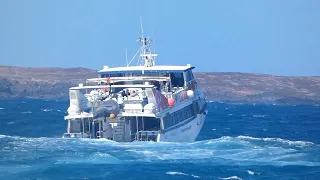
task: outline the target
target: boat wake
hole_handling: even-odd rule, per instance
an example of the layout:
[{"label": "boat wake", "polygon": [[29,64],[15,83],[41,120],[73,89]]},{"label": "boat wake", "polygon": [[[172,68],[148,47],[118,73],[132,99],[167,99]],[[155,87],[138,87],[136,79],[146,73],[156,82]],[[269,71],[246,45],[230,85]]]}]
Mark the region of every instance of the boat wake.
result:
[{"label": "boat wake", "polygon": [[53,164],[76,164],[80,163],[97,164],[112,164],[137,163],[191,163],[196,162],[213,163],[219,165],[235,165],[244,166],[259,165],[286,166],[290,165],[309,166],[320,166],[320,157],[315,155],[320,150],[320,146],[311,142],[299,141],[293,141],[277,138],[257,138],[246,136],[231,137],[227,136],[216,139],[201,141],[190,143],[174,143],[164,142],[160,143],[150,142],[119,143],[108,140],[100,139],[80,139],[42,138],[29,138],[13,136],[0,135],[0,144],[3,148],[0,149],[0,166],[8,166],[8,164],[1,164],[1,162],[9,162],[13,164],[23,164],[28,165],[28,163],[36,164],[40,165],[45,162]]}]

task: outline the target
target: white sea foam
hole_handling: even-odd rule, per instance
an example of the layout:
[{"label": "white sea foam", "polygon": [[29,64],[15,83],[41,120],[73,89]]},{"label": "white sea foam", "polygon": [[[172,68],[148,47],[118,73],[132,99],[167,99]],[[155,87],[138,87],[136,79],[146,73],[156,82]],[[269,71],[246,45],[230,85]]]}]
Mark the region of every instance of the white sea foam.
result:
[{"label": "white sea foam", "polygon": [[188,174],[180,172],[176,172],[168,171],[170,172],[166,172],[166,174],[173,175],[184,175],[188,176]]},{"label": "white sea foam", "polygon": [[255,114],[257,115],[253,115],[254,118],[263,118],[267,115]]},{"label": "white sea foam", "polygon": [[253,175],[254,175],[254,172],[249,170],[247,170],[248,174]]},{"label": "white sea foam", "polygon": [[194,178],[201,178],[201,177],[196,175],[190,174],[191,175],[182,172],[178,172],[171,171],[167,172],[166,173],[166,174],[171,175],[177,175],[190,176]]},{"label": "white sea foam", "polygon": [[25,111],[27,112],[22,112],[22,114],[31,114],[33,112],[29,111]]},{"label": "white sea foam", "polygon": [[279,138],[258,138],[247,136],[239,136],[236,138],[242,139],[257,140],[262,141],[279,142],[285,144],[293,145],[297,145],[304,146],[313,145],[314,143],[306,141],[292,141]]},{"label": "white sea foam", "polygon": [[226,180],[241,180],[243,179],[237,176],[230,176],[232,177],[221,178],[219,179]]},{"label": "white sea foam", "polygon": [[[314,166],[320,166],[320,160],[314,157],[313,151],[318,151],[319,146],[308,146],[308,152],[304,151],[305,147],[287,146],[282,143],[269,143],[262,138],[258,138],[242,136],[238,137],[231,137],[227,136],[216,139],[186,143],[161,142],[161,143],[142,142],[124,143],[119,143],[105,139],[81,139],[41,138],[28,138],[24,137],[0,135],[0,138],[7,138],[14,146],[15,150],[23,151],[24,150],[36,149],[45,153],[58,152],[57,158],[60,163],[79,163],[81,158],[88,163],[103,163],[112,164],[128,162],[154,162],[161,161],[188,162],[208,162],[223,165],[233,164],[240,165],[267,165],[284,166],[291,165]],[[58,159],[59,153],[63,153],[63,156],[68,156],[68,159]],[[266,143],[256,143],[257,139]],[[252,171],[247,170],[248,174],[252,174]]]},{"label": "white sea foam", "polygon": [[0,110],[6,109],[4,108],[0,108]]},{"label": "white sea foam", "polygon": [[247,170],[247,173],[250,175],[258,175],[261,174],[250,170]]},{"label": "white sea foam", "polygon": [[43,112],[51,112],[53,110],[51,109],[42,109]]},{"label": "white sea foam", "polygon": [[197,178],[202,178],[199,176],[191,174],[192,177]]},{"label": "white sea foam", "polygon": [[0,135],[0,138],[6,138],[8,136],[6,135]]},{"label": "white sea foam", "polygon": [[83,153],[69,154],[68,156],[60,157],[59,158],[56,163],[57,164],[81,164],[85,163],[96,164],[121,164],[122,162],[122,161],[115,157],[107,153],[95,152],[97,153],[91,153],[93,154],[89,155]]}]

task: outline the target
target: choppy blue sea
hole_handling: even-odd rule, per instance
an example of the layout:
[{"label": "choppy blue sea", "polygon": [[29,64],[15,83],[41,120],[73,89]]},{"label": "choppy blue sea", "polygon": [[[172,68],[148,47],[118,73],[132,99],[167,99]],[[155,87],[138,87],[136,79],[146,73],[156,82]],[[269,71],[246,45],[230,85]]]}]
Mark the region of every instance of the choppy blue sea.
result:
[{"label": "choppy blue sea", "polygon": [[192,143],[153,143],[147,142],[125,143],[117,143],[105,140],[61,139],[61,135],[66,131],[66,123],[63,118],[69,105],[68,101],[20,100],[1,100],[0,107],[0,180],[19,179],[36,179],[40,180],[53,179],[164,179],[222,179],[226,180],[237,179],[277,179],[281,180],[288,179],[320,179],[320,106],[289,106],[267,105],[237,105],[218,103],[209,103],[209,114],[197,141]]}]

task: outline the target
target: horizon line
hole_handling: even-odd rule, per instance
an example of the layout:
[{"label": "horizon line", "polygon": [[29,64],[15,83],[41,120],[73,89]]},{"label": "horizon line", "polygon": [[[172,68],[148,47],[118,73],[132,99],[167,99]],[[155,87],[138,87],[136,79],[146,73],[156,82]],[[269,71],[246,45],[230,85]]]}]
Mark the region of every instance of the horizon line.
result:
[{"label": "horizon line", "polygon": [[[262,75],[266,75],[280,77],[313,77],[320,78],[320,75],[283,75],[273,74],[254,72],[249,72],[231,71],[192,71],[195,73],[232,73],[247,74]],[[85,69],[95,71],[99,71],[99,70],[83,67],[77,66],[79,67],[62,67],[50,66],[42,67],[28,66],[24,66],[6,65],[0,65],[0,68],[6,67],[11,68],[24,68],[41,69],[48,69],[52,68],[59,69]],[[122,67],[122,66],[115,66],[118,67]]]}]

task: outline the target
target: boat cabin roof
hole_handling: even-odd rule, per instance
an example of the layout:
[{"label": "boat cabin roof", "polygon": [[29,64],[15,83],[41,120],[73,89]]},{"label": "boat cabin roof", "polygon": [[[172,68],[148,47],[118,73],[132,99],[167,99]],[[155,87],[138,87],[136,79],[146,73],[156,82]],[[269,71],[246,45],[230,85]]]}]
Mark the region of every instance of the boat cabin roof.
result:
[{"label": "boat cabin roof", "polygon": [[106,66],[101,70],[97,72],[100,74],[106,74],[125,73],[139,73],[143,71],[144,72],[156,72],[167,73],[184,72],[195,68],[189,64],[185,66],[154,66],[150,67],[138,66],[118,67],[110,68]]}]

